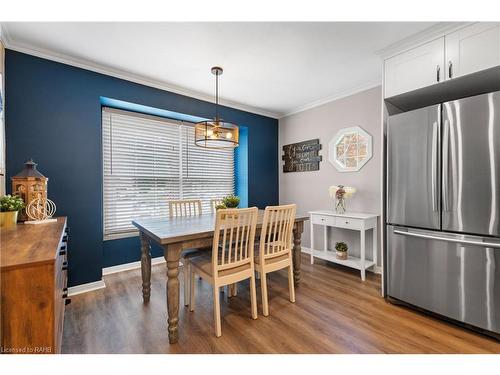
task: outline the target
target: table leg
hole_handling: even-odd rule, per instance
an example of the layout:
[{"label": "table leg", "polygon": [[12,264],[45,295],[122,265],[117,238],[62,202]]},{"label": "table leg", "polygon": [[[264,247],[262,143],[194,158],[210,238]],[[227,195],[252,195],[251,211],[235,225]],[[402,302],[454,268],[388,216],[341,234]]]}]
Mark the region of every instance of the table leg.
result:
[{"label": "table leg", "polygon": [[365,239],[365,235],[366,233],[364,228],[359,232],[361,233],[360,244],[360,249],[361,269],[361,277],[364,282],[365,280],[365,272],[366,274],[365,265],[366,248]]},{"label": "table leg", "polygon": [[169,337],[169,342],[173,344],[178,342],[178,327],[179,305],[180,283],[178,278],[179,272],[179,261],[183,244],[177,243],[179,244],[172,244],[164,246],[164,257],[167,263],[167,282],[166,286],[167,294],[168,333]]},{"label": "table leg", "polygon": [[313,264],[314,264],[314,225],[312,221],[312,216],[310,219],[310,248],[311,252],[310,257],[310,263]]},{"label": "table leg", "polygon": [[300,277],[301,255],[301,236],[303,232],[303,222],[302,221],[298,222],[295,222],[293,232],[294,241],[293,252],[293,265],[294,281],[296,288],[300,283]]},{"label": "table leg", "polygon": [[149,239],[141,232],[140,236],[141,246],[141,264],[142,286],[142,290],[144,304],[145,303],[149,302],[150,298],[151,290],[151,255]]},{"label": "table leg", "polygon": [[378,258],[378,246],[377,231],[377,227],[376,225],[373,229],[373,260],[375,264],[374,266],[374,270],[376,270]]}]

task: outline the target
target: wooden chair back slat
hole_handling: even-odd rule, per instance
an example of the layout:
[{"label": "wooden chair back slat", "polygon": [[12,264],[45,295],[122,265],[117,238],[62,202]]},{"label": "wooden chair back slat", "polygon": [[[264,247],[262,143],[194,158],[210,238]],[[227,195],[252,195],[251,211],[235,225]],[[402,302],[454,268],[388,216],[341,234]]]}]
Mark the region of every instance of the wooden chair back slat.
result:
[{"label": "wooden chair back slat", "polygon": [[169,217],[188,216],[202,215],[202,207],[201,200],[195,199],[190,200],[173,200],[169,201]]},{"label": "wooden chair back slat", "polygon": [[215,272],[226,269],[233,268],[250,263],[253,258],[253,251],[254,241],[258,212],[257,208],[234,209],[221,209],[217,211],[214,236],[213,244],[212,265]]},{"label": "wooden chair back slat", "polygon": [[266,207],[263,220],[260,241],[260,256],[262,260],[283,255],[291,252],[292,246],[293,227],[295,219],[296,209],[296,204],[291,205],[275,206],[270,206]]},{"label": "wooden chair back slat", "polygon": [[219,205],[223,204],[223,202],[222,198],[217,198],[215,199],[211,199],[210,202],[211,213],[215,213],[216,211],[216,207]]}]

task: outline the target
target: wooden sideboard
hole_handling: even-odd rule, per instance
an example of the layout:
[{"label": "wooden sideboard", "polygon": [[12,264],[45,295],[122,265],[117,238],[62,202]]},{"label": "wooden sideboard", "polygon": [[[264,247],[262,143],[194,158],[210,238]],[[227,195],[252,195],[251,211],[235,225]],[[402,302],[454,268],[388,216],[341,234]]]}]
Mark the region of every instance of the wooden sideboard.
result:
[{"label": "wooden sideboard", "polygon": [[67,298],[67,262],[68,230],[66,217],[58,217],[57,222],[35,225],[19,224],[11,228],[4,228],[0,229],[1,245],[0,259],[1,269],[1,353],[38,353],[42,354],[55,353],[60,353],[63,327],[65,303],[70,302]]}]

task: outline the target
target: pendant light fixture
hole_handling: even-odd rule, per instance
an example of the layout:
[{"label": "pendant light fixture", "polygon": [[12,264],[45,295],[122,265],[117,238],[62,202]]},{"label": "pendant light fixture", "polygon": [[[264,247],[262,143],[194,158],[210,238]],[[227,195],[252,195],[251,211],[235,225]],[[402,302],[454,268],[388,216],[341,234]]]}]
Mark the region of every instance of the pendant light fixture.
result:
[{"label": "pendant light fixture", "polygon": [[214,119],[202,121],[195,124],[195,143],[197,146],[209,148],[233,148],[239,146],[239,130],[237,125],[223,121],[219,115],[219,97],[218,93],[219,89],[218,84],[219,76],[223,74],[223,69],[219,67],[212,67],[211,71],[216,77],[216,98],[215,107],[216,111]]}]

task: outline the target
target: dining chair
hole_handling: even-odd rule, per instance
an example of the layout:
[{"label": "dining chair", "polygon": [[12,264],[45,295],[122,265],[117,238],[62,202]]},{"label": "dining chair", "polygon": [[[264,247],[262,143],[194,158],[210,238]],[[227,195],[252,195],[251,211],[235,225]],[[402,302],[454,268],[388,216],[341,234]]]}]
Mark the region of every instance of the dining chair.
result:
[{"label": "dining chair", "polygon": [[213,286],[213,300],[215,331],[216,338],[221,336],[220,295],[219,288],[245,280],[250,278],[251,317],[257,320],[257,310],[254,261],[254,242],[258,212],[257,207],[252,208],[232,209],[221,209],[217,210],[211,255],[201,255],[190,259],[190,311],[194,311],[195,301],[195,273]]},{"label": "dining chair", "polygon": [[267,282],[266,274],[287,268],[288,270],[289,298],[291,302],[295,302],[295,295],[293,275],[292,250],[292,241],[293,229],[296,212],[296,204],[291,205],[273,206],[269,206],[265,209],[261,232],[259,245],[255,255],[255,269],[260,275],[263,315],[268,317],[269,313]]},{"label": "dining chair", "polygon": [[[185,199],[183,200],[173,200],[169,201],[169,218],[178,217],[193,216],[202,214],[202,204],[200,199]],[[199,255],[203,252],[198,249],[189,249],[183,252],[181,260],[184,266],[184,302],[185,306],[189,305],[190,265],[189,259],[194,256]]]},{"label": "dining chair", "polygon": [[223,204],[223,199],[221,198],[217,198],[215,199],[211,199],[210,201],[211,213],[217,212],[216,211],[216,207],[219,205]]},{"label": "dining chair", "polygon": [[202,205],[201,200],[197,199],[185,199],[183,200],[173,200],[169,201],[169,215],[172,219],[172,217],[181,216],[187,216],[202,215]]}]

